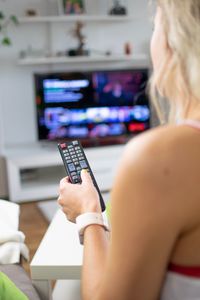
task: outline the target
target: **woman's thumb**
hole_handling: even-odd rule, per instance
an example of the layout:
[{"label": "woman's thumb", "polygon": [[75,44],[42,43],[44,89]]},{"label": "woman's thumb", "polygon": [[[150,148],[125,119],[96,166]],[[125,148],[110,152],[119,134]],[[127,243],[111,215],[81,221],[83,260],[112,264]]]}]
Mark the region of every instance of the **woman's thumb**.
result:
[{"label": "woman's thumb", "polygon": [[88,183],[92,182],[92,181],[89,171],[85,169],[82,169],[81,172],[81,177],[82,183]]}]

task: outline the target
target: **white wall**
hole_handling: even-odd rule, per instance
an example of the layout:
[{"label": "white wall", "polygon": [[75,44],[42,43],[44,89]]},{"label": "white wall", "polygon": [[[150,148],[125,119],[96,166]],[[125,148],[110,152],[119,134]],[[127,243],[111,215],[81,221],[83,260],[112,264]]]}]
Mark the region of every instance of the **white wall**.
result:
[{"label": "white wall", "polygon": [[[5,148],[14,144],[20,144],[33,142],[37,141],[34,102],[33,73],[36,72],[69,69],[68,65],[40,66],[21,66],[17,65],[17,59],[19,51],[27,48],[28,44],[38,49],[45,48],[47,43],[46,34],[49,29],[48,24],[23,24],[16,28],[12,25],[9,31],[14,45],[10,48],[0,47],[0,146],[0,155],[6,151]],[[120,23],[92,23],[87,25],[85,30],[87,34],[88,48],[92,48],[102,50],[110,50],[116,53],[122,53],[124,42],[129,41],[132,43],[135,53],[149,53],[149,41],[151,33],[150,17],[148,9],[148,0],[129,0],[129,8],[130,14],[136,17],[135,21]],[[22,17],[26,8],[31,7],[36,8],[41,15],[46,13],[48,2],[50,5],[51,13],[55,9],[54,0],[17,0],[16,4],[14,0],[0,0],[0,11],[2,7],[8,13],[13,13]],[[59,23],[57,24],[51,24],[52,40],[52,50],[63,50],[74,46],[74,40],[69,35],[72,24]],[[0,175],[0,196],[6,193],[5,183],[1,183],[2,175]],[[100,3],[105,5],[108,1],[100,0],[96,0],[96,3]],[[81,67],[88,69],[93,66],[85,65]],[[87,3],[94,4],[94,0],[87,0]],[[0,170],[4,173],[2,165],[0,165]],[[104,66],[101,64],[93,67]]]}]

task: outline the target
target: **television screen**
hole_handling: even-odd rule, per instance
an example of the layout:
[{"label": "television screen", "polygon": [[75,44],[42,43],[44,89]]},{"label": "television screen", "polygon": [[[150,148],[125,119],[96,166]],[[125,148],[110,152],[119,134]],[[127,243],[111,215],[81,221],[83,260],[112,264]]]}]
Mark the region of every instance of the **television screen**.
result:
[{"label": "television screen", "polygon": [[148,79],[148,69],[129,70],[96,71],[86,72],[73,72],[42,74],[35,74],[36,106],[37,115],[38,135],[39,140],[62,140],[81,139],[83,142],[91,144],[100,143],[117,143],[124,142],[133,135],[147,130],[150,126],[150,110],[148,98],[146,92],[146,87]]}]

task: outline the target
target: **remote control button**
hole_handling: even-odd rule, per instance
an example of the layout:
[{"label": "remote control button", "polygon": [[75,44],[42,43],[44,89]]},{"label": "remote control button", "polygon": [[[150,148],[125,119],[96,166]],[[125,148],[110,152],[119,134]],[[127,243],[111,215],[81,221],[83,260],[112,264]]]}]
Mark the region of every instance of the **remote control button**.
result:
[{"label": "remote control button", "polygon": [[72,163],[68,165],[69,171],[72,172],[76,170],[74,164]]},{"label": "remote control button", "polygon": [[65,149],[66,148],[66,144],[65,143],[61,143],[63,144],[60,144],[61,149]]},{"label": "remote control button", "polygon": [[71,174],[72,178],[73,176],[77,176],[77,173],[76,172],[72,172]]},{"label": "remote control button", "polygon": [[75,145],[73,146],[78,145],[78,141],[73,141],[72,144]]},{"label": "remote control button", "polygon": [[83,169],[88,167],[86,161],[84,160],[79,162],[81,163],[80,164],[81,168],[83,168]]},{"label": "remote control button", "polygon": [[81,179],[81,171],[77,171],[77,175],[79,179],[80,181]]},{"label": "remote control button", "polygon": [[75,164],[73,165],[78,166],[79,164],[79,162],[77,161],[73,163]]},{"label": "remote control button", "polygon": [[68,163],[66,164],[71,164],[73,162],[70,160],[65,161]]}]

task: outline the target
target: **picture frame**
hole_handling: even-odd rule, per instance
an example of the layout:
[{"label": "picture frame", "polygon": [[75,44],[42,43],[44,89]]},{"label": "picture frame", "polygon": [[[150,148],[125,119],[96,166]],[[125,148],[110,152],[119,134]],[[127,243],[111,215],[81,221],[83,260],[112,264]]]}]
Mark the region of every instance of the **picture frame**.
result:
[{"label": "picture frame", "polygon": [[84,0],[58,0],[58,12],[59,14],[70,15],[79,15],[84,13]]}]

